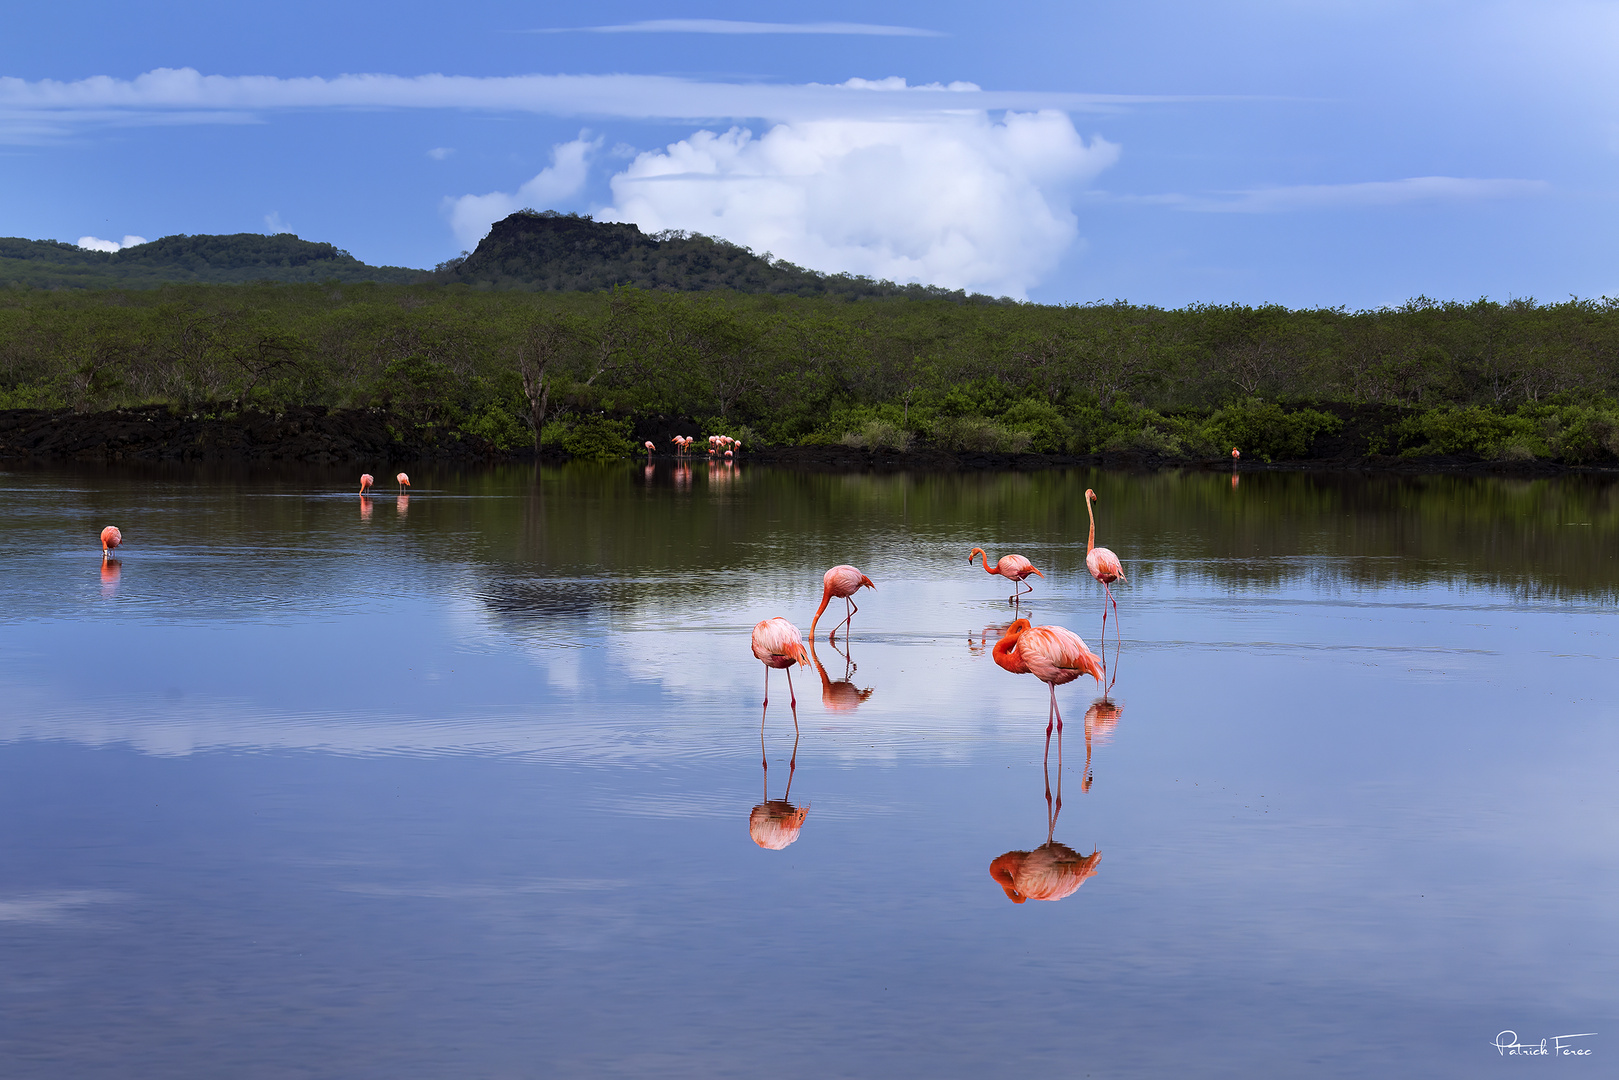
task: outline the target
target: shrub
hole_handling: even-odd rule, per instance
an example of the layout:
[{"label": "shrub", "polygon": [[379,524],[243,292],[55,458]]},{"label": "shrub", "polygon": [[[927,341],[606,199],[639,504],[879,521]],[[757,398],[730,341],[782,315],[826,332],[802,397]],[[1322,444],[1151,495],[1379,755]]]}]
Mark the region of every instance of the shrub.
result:
[{"label": "shrub", "polygon": [[1174,437],[1150,423],[1134,430],[1127,429],[1116,432],[1107,445],[1107,449],[1132,451],[1166,457],[1179,456],[1183,449]]},{"label": "shrub", "polygon": [[1000,418],[1001,425],[1015,432],[1027,434],[1029,438],[1027,448],[1038,453],[1060,453],[1067,449],[1072,433],[1067,421],[1054,406],[1041,401],[1025,400],[1015,404],[1005,411]]},{"label": "shrub", "polygon": [[516,418],[498,403],[491,403],[481,412],[475,415],[462,426],[466,433],[483,438],[500,450],[507,450],[528,444],[530,440],[529,430]]},{"label": "shrub", "polygon": [[636,448],[632,436],[632,423],[627,420],[614,420],[603,417],[593,417],[574,424],[562,440],[563,448],[574,457],[603,461],[626,457]]},{"label": "shrub", "polygon": [[840,442],[849,446],[876,450],[881,449],[903,451],[910,449],[913,437],[911,433],[885,420],[874,420],[866,423],[860,431],[844,433]]},{"label": "shrub", "polygon": [[1504,414],[1492,408],[1475,406],[1466,408],[1440,407],[1403,419],[1395,427],[1396,438],[1403,456],[1423,456],[1472,453],[1487,458],[1499,458],[1509,443],[1515,444],[1517,454],[1527,450],[1531,457],[1546,451],[1535,420],[1529,416]]},{"label": "shrub", "polygon": [[1023,452],[1029,448],[1032,438],[1028,432],[1011,430],[1003,425],[980,416],[947,417],[939,417],[934,423],[931,440],[937,446],[948,450],[988,452]]},{"label": "shrub", "polygon": [[1227,406],[1213,413],[1203,425],[1204,437],[1216,447],[1226,450],[1234,446],[1265,461],[1307,456],[1318,434],[1335,432],[1342,428],[1341,419],[1317,410],[1302,409],[1289,413],[1276,404],[1250,398]]}]

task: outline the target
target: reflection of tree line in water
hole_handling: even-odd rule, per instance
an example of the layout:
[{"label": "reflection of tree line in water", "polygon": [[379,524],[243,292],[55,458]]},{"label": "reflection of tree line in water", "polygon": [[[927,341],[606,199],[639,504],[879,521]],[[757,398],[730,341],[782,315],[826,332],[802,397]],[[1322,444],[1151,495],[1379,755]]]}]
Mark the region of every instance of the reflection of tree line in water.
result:
[{"label": "reflection of tree line in water", "polygon": [[[835,523],[858,516],[869,533],[890,532],[896,539],[956,537],[988,525],[1050,546],[1043,561],[1056,571],[1078,572],[1073,539],[1085,529],[1083,490],[1090,483],[1107,499],[1114,527],[1133,536],[1167,539],[1133,561],[1143,583],[1171,575],[1233,587],[1268,588],[1307,582],[1330,586],[1459,585],[1504,590],[1519,598],[1619,599],[1619,565],[1608,556],[1619,537],[1619,486],[1593,477],[1526,480],[1438,476],[1407,477],[1247,472],[1236,491],[1224,475],[1204,473],[1121,474],[1092,471],[977,475],[823,475],[757,467],[657,464],[649,480],[638,467],[635,484],[625,484],[623,466],[534,468],[527,501],[491,500],[480,513],[523,516],[522,528],[498,529],[495,559],[560,566],[588,552],[592,568],[623,565],[684,571],[697,550],[711,566],[748,560],[741,548],[790,527],[794,542],[783,551],[811,565],[836,543]],[[682,601],[690,590],[679,574],[629,590],[610,589],[609,603],[628,607]],[[726,485],[745,488],[747,499],[727,500],[721,513],[706,503]],[[544,504],[577,505],[587,500],[591,513],[545,514]]]}]

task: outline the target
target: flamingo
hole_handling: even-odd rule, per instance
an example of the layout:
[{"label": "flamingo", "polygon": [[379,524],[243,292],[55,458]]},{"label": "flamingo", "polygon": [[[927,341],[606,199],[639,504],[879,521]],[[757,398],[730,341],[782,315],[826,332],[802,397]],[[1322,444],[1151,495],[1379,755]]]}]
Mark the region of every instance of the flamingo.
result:
[{"label": "flamingo", "polygon": [[1231,454],[1231,456],[1235,465],[1240,459],[1241,456],[1239,448],[1233,447]]},{"label": "flamingo", "polygon": [[[1097,497],[1093,490],[1087,488],[1085,495],[1090,523],[1090,531],[1088,539],[1086,564],[1091,576],[1105,587],[1102,632],[1102,642],[1105,656],[1105,629],[1108,602],[1112,600],[1116,623],[1116,638],[1118,634],[1116,600],[1112,597],[1110,585],[1115,581],[1127,582],[1121,564],[1116,554],[1109,549],[1096,547],[1094,542],[1095,528],[1093,504]],[[1122,641],[1117,648],[1122,650]]]},{"label": "flamingo", "polygon": [[649,462],[655,447],[654,443],[650,440],[647,440],[644,445]]},{"label": "flamingo", "polygon": [[404,471],[397,474],[396,479],[400,487],[401,491],[406,488],[410,487],[410,480],[408,476]]},{"label": "flamingo", "polygon": [[[816,623],[833,596],[844,598],[848,607],[846,618],[839,626],[849,624],[852,631],[852,615],[859,610],[851,598],[861,587],[875,588],[875,584],[855,567],[847,564],[840,564],[829,569],[823,576],[823,596],[820,606],[812,619],[811,638],[815,637]],[[829,634],[829,640],[835,640],[836,626]]]},{"label": "flamingo", "polygon": [[[1105,676],[1100,658],[1091,652],[1079,636],[1064,628],[1053,625],[1033,627],[1027,618],[1019,618],[1011,623],[993,651],[993,658],[999,666],[1015,674],[1031,673],[1049,685],[1051,693],[1051,712],[1057,732],[1062,732],[1063,721],[1055,697],[1055,687],[1072,681],[1084,675],[1090,675],[1101,685]],[[1053,721],[1048,717],[1048,740]]]},{"label": "flamingo", "polygon": [[111,550],[117,548],[122,542],[121,532],[117,527],[109,525],[101,531],[100,535],[105,559]]},{"label": "flamingo", "polygon": [[370,490],[374,483],[374,477],[368,473],[363,473],[360,478],[360,485],[359,494],[364,495]]},{"label": "flamingo", "polygon": [[[969,563],[973,562],[977,556],[982,555],[985,573],[1000,575],[1020,585],[1019,591],[1008,598],[1012,600],[1024,590],[1024,579],[1030,575],[1045,576],[1031,562],[1021,555],[1013,554],[1002,556],[994,567],[990,566],[987,554],[982,548],[975,548],[969,556]],[[1028,591],[1032,591],[1032,586],[1026,586]]]},{"label": "flamingo", "polygon": [[753,653],[766,667],[764,704],[768,706],[768,674],[770,669],[787,669],[791,706],[796,709],[796,698],[791,681],[791,666],[795,663],[807,667],[810,661],[799,629],[780,616],[758,622],[753,629],[751,643]]}]

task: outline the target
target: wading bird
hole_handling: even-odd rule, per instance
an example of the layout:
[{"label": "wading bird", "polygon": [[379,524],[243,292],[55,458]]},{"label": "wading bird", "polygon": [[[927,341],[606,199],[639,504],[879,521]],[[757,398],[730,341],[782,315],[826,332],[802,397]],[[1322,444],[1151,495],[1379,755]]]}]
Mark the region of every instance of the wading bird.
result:
[{"label": "wading bird", "polygon": [[649,462],[655,447],[654,443],[650,440],[647,440],[644,445]]},{"label": "wading bird", "polygon": [[1063,627],[1052,625],[1032,627],[1029,620],[1021,618],[1011,623],[993,651],[994,661],[1004,669],[1015,674],[1031,673],[1049,685],[1051,692],[1051,710],[1048,716],[1048,738],[1052,728],[1053,716],[1057,732],[1061,733],[1063,722],[1055,697],[1055,687],[1086,675],[1093,677],[1100,687],[1105,676],[1100,658],[1091,652],[1080,637]]},{"label": "wading bird", "polygon": [[397,474],[396,479],[401,489],[401,490],[410,487],[410,480],[407,474],[403,472]]},{"label": "wading bird", "polygon": [[360,478],[360,485],[359,494],[364,495],[370,490],[374,483],[374,477],[368,473],[363,473]]},{"label": "wading bird", "polygon": [[775,617],[758,622],[752,632],[751,644],[753,653],[766,667],[764,705],[768,705],[768,677],[770,669],[787,669],[791,706],[796,708],[796,699],[791,680],[791,666],[796,663],[805,667],[811,662],[799,630],[784,618]]},{"label": "wading bird", "polygon": [[1233,447],[1231,454],[1234,463],[1240,460],[1241,455],[1239,448]]},{"label": "wading bird", "polygon": [[[840,564],[829,569],[823,576],[823,596],[820,606],[812,619],[811,638],[815,637],[817,622],[832,597],[845,598],[848,610],[845,619],[839,626],[848,624],[852,632],[852,615],[859,610],[851,598],[861,587],[875,588],[874,583],[855,567],[847,564]],[[829,640],[835,640],[836,626],[829,634]]]},{"label": "wading bird", "polygon": [[[1109,601],[1113,603],[1117,638],[1118,633],[1116,601],[1111,594],[1111,583],[1126,580],[1121,563],[1116,554],[1106,547],[1095,547],[1095,526],[1093,504],[1097,497],[1093,490],[1087,488],[1085,495],[1090,523],[1090,531],[1088,539],[1086,565],[1091,575],[1104,586],[1104,598],[1102,632],[1101,642],[1103,646],[1105,663],[1105,628]],[[1122,650],[1122,643],[1117,647]]]},{"label": "wading bird", "polygon": [[101,530],[100,537],[103,547],[104,559],[112,549],[118,548],[122,541],[121,531],[116,527],[110,525]]},{"label": "wading bird", "polygon": [[1018,554],[1003,555],[992,568],[987,555],[983,548],[975,548],[969,556],[969,563],[973,562],[978,556],[982,555],[984,568],[987,573],[1000,575],[1020,585],[1020,589],[1008,599],[1013,600],[1025,590],[1032,591],[1032,585],[1026,585],[1024,579],[1030,575],[1045,576],[1029,560]]}]

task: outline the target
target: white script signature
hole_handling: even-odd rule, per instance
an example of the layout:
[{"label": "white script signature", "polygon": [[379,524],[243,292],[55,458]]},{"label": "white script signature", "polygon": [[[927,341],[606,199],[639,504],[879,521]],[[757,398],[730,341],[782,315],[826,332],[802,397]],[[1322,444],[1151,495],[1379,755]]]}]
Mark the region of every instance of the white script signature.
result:
[{"label": "white script signature", "polygon": [[1496,1036],[1493,1044],[1501,1056],[1590,1056],[1592,1052],[1589,1048],[1578,1048],[1568,1044],[1569,1040],[1591,1037],[1598,1033],[1581,1033],[1560,1035],[1542,1039],[1539,1043],[1523,1044],[1515,1031],[1503,1030]]}]

